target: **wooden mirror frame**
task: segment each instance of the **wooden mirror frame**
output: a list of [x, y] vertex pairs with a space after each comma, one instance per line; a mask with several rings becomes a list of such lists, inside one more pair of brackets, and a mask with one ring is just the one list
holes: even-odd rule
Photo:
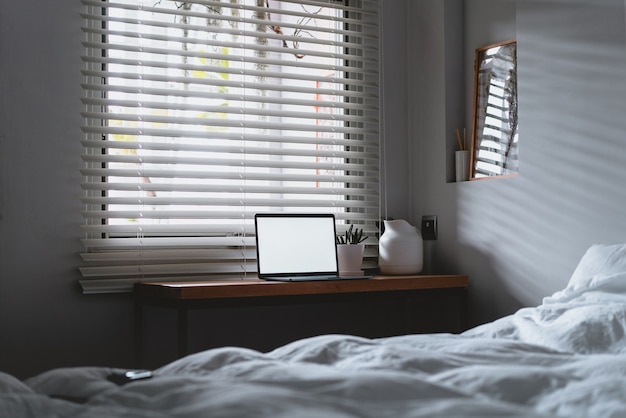
[[517, 55], [517, 45], [515, 39], [476, 48], [475, 65], [473, 127], [471, 147], [470, 180], [487, 178], [516, 176], [519, 172], [518, 143]]

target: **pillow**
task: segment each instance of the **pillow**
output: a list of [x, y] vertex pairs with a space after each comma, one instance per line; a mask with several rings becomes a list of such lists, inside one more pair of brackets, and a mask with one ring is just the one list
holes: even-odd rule
[[601, 244], [594, 244], [584, 254], [571, 277], [566, 288], [555, 293], [551, 296], [544, 298], [543, 303], [548, 303], [565, 302], [589, 290], [604, 288], [619, 292], [623, 291], [626, 295], [626, 279], [621, 276], [626, 276], [626, 244], [615, 244], [611, 245]]
[[589, 285], [593, 277], [599, 274], [608, 275], [612, 275], [626, 272], [626, 244], [604, 245], [606, 244], [595, 244], [590, 247], [583, 256], [569, 280], [568, 287], [585, 287]]

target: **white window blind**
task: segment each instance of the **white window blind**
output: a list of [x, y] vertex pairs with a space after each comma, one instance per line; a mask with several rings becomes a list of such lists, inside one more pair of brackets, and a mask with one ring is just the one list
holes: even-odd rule
[[[354, 223], [370, 235], [365, 266], [375, 266], [379, 212], [379, 1], [316, 0], [288, 1], [269, 0], [189, 1], [151, 0], [82, 0], [84, 24], [83, 89], [83, 159], [84, 247], [81, 285], [84, 293], [127, 291], [139, 280], [199, 280], [255, 277], [256, 268], [253, 217], [256, 212], [335, 212], [339, 231]], [[294, 231], [294, 245], [305, 238]]]

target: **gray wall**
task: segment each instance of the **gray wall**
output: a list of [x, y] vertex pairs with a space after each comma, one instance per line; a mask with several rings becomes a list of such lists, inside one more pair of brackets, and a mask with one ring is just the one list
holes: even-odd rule
[[129, 337], [132, 330], [132, 307], [128, 296], [86, 298], [80, 294], [77, 284], [81, 232], [80, 173], [81, 162], [80, 71], [81, 35], [79, 2], [71, 0], [51, 1], [22, 0], [0, 2], [0, 347], [0, 370], [25, 375], [51, 366], [85, 363], [123, 362], [133, 352]]
[[[474, 323], [481, 323], [513, 311], [520, 306], [539, 304], [543, 298], [564, 286], [586, 248], [593, 243], [626, 242], [626, 220], [624, 209], [626, 197], [626, 49], [624, 1], [582, 2], [468, 0], [464, 2], [425, 0], [411, 3], [412, 13], [430, 12], [435, 24], [412, 26], [409, 47], [420, 51], [411, 62], [411, 133], [415, 146], [412, 157], [420, 167], [412, 177], [414, 216], [438, 214], [441, 238], [426, 245], [428, 267], [431, 271], [468, 273], [471, 281], [470, 293]], [[520, 175], [515, 178], [451, 183], [451, 145], [454, 141], [453, 130], [457, 125], [471, 127], [471, 74], [475, 47], [517, 37], [518, 47], [519, 119], [520, 127]], [[466, 86], [459, 87], [457, 78], [449, 74], [459, 62], [455, 54], [463, 55]], [[467, 103], [461, 117], [455, 109], [441, 110], [456, 93], [456, 100]], [[436, 40], [422, 55], [424, 37]], [[421, 65], [422, 56], [434, 56], [429, 68]], [[461, 40], [454, 26], [460, 24], [464, 27]], [[462, 23], [455, 15], [459, 8], [464, 10]]]

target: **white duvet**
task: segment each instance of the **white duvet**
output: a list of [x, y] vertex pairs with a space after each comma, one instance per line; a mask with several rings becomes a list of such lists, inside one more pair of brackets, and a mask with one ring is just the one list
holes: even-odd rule
[[297, 341], [267, 353], [231, 347], [210, 350], [188, 356], [155, 370], [153, 378], [119, 386], [105, 379], [112, 369], [88, 367], [52, 370], [22, 382], [0, 372], [0, 416], [5, 417], [399, 417], [473, 416], [626, 417], [626, 246], [593, 246], [584, 256], [566, 288], [545, 299], [539, 307], [521, 309], [515, 314], [457, 335], [446, 334], [412, 335], [374, 340], [344, 335], [328, 335]]

